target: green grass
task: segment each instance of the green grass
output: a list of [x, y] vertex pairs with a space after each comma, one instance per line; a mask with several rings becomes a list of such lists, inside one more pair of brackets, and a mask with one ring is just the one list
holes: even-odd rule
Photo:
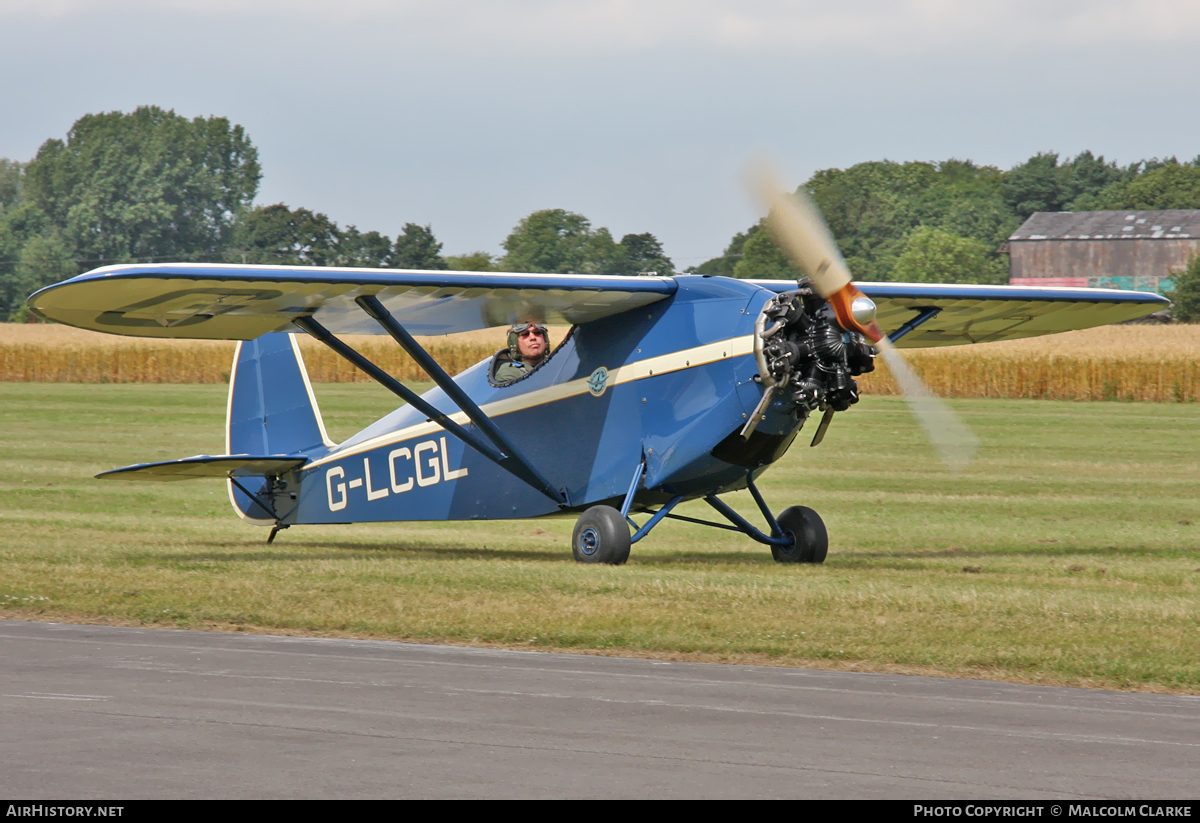
[[[774, 509], [806, 504], [823, 513], [832, 539], [829, 559], [822, 567], [776, 565], [766, 548], [734, 533], [667, 521], [634, 548], [627, 567], [579, 567], [569, 556], [570, 519], [482, 523], [416, 523], [292, 528], [268, 547], [265, 530], [245, 525], [232, 514], [221, 482], [141, 483], [92, 480], [93, 473], [129, 463], [223, 451], [223, 386], [6, 384], [0, 390], [0, 613], [11, 617], [288, 633], [304, 633], [994, 678], [1007, 680], [1200, 693], [1200, 408], [1192, 405], [989, 400], [951, 402], [983, 440], [977, 460], [960, 476], [943, 471], [899, 399], [873, 396], [837, 419], [819, 449], [801, 439], [760, 484]], [[373, 386], [342, 384], [317, 387], [331, 435], [341, 439], [392, 407], [390, 396]], [[730, 496], [735, 508], [758, 519], [751, 499], [744, 493]], [[693, 502], [682, 513], [710, 518], [708, 507]]]

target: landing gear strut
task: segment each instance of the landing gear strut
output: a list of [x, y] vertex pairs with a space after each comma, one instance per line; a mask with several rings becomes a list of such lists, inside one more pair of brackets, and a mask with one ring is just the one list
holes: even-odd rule
[[[629, 515], [646, 466], [639, 464], [620, 511], [610, 506], [598, 505], [587, 509], [577, 522], [572, 539], [572, 548], [575, 561], [583, 563], [623, 564], [628, 560], [631, 544], [645, 537], [664, 517], [717, 528], [740, 532], [759, 542], [770, 546], [773, 558], [779, 563], [823, 563], [828, 552], [828, 535], [823, 521], [814, 510], [801, 506], [790, 507], [774, 518], [753, 481], [752, 473], [747, 475], [746, 484], [771, 530], [768, 534], [755, 527], [714, 494], [705, 495], [704, 500], [727, 519], [732, 526], [670, 513], [683, 498], [679, 494], [655, 511], [639, 506], [639, 512], [653, 516], [641, 527]], [[630, 535], [630, 526], [637, 531]]]

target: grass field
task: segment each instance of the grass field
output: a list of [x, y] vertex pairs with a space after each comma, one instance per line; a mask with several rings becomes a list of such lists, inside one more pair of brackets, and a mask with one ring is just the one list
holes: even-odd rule
[[[942, 470], [898, 398], [870, 397], [836, 421], [821, 448], [798, 445], [764, 477], [763, 490], [775, 509], [803, 503], [823, 513], [831, 534], [830, 560], [818, 567], [776, 565], [765, 548], [733, 533], [668, 521], [637, 546], [625, 568], [582, 567], [570, 560], [571, 520], [296, 527], [268, 547], [265, 530], [245, 525], [232, 514], [220, 481], [159, 484], [93, 480], [90, 475], [122, 464], [222, 451], [224, 386], [0, 384], [0, 615], [31, 619], [375, 638], [991, 678], [1025, 682], [1200, 693], [1200, 405], [979, 400], [952, 402], [983, 441], [977, 460], [959, 477]], [[316, 387], [333, 437], [341, 439], [394, 405], [378, 387], [339, 384]], [[749, 516], [754, 503], [742, 492], [731, 501]], [[707, 517], [707, 506], [692, 504], [683, 513]]]

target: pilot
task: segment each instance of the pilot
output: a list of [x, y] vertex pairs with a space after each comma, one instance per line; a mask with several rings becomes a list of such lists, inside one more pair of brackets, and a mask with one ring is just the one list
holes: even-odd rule
[[533, 322], [513, 324], [508, 333], [508, 348], [497, 353], [493, 374], [493, 381], [499, 385], [507, 385], [531, 373], [549, 357], [550, 349], [548, 333], [546, 326]]

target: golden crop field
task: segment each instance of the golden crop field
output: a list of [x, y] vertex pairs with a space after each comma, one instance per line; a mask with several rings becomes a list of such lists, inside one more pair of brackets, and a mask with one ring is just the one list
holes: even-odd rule
[[[0, 382], [107, 383], [227, 383], [235, 347], [235, 342], [136, 338], [116, 336], [58, 325], [42, 324], [0, 324]], [[423, 346], [453, 375], [489, 356], [505, 344], [505, 329], [493, 329], [441, 337], [419, 338]], [[427, 380], [425, 373], [388, 336], [352, 335], [342, 339], [400, 380]], [[302, 335], [300, 341], [310, 379], [317, 383], [372, 382], [370, 378], [317, 341]], [[553, 341], [561, 340], [567, 329], [551, 328]]]
[[[934, 393], [942, 397], [1080, 400], [1123, 400], [1165, 402], [1192, 402], [1200, 400], [1200, 325], [1137, 324], [1110, 326], [1016, 341], [920, 350], [904, 350], [912, 365]], [[897, 389], [881, 360], [876, 372], [859, 379], [862, 391], [869, 394], [897, 394]]]
[[[1111, 326], [1013, 342], [905, 351], [913, 366], [934, 392], [944, 397], [1200, 402], [1200, 325], [1133, 325]], [[228, 380], [234, 346], [231, 342], [156, 340], [113, 336], [56, 325], [37, 324], [0, 324], [0, 382], [132, 383], [221, 383]], [[420, 340], [447, 370], [454, 374], [490, 355], [504, 344], [504, 329], [489, 330]], [[426, 377], [389, 337], [353, 335], [345, 339], [400, 380], [422, 380]], [[316, 341], [301, 338], [307, 367], [314, 383], [371, 382], [369, 378]], [[864, 394], [896, 394], [896, 387], [881, 362], [877, 371], [860, 379]], [[567, 329], [552, 328], [552, 342], [561, 341]]]

